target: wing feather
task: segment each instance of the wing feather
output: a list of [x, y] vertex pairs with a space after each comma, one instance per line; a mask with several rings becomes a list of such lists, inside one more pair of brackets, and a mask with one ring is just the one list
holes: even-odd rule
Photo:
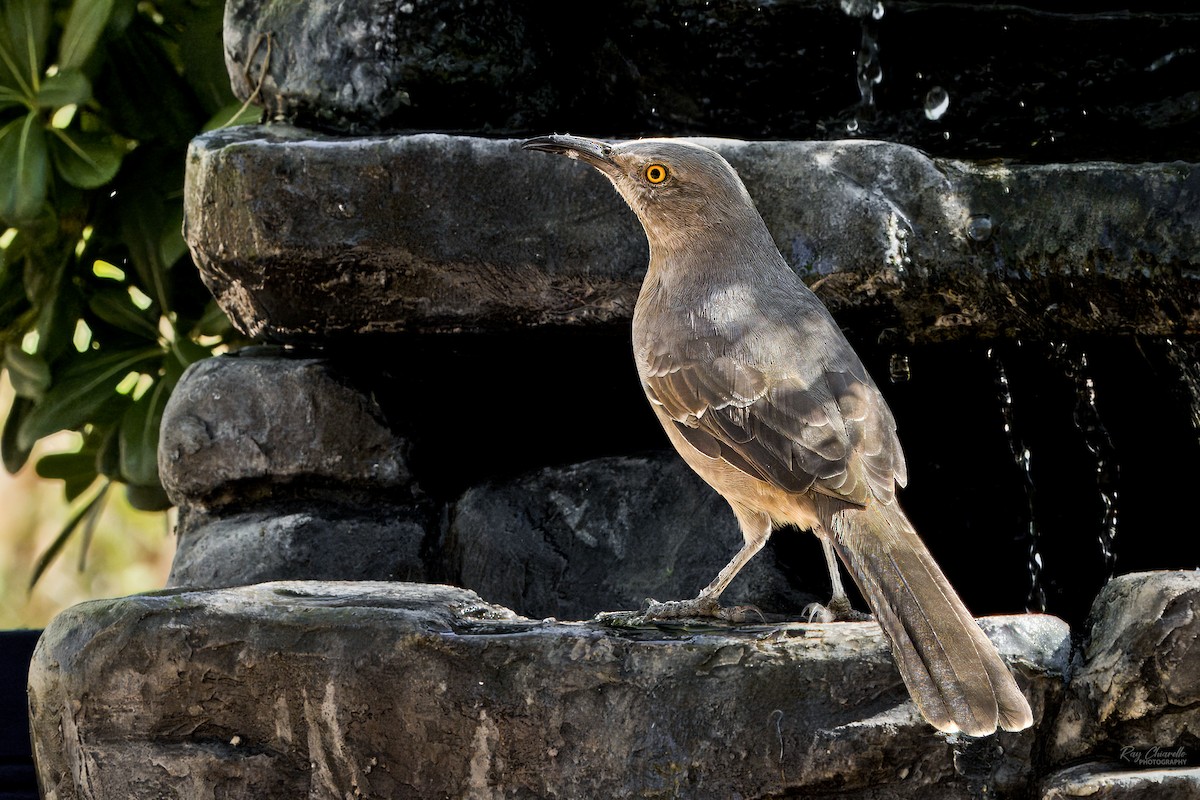
[[903, 485], [906, 473], [890, 409], [847, 343], [834, 367], [820, 364], [806, 371], [764, 367], [754, 354], [736, 350], [731, 340], [717, 335], [681, 337], [669, 347], [655, 347], [645, 354], [643, 385], [650, 400], [661, 407], [691, 444], [707, 456], [726, 460], [733, 467], [791, 493], [816, 490], [860, 505], [873, 498], [890, 503], [897, 483]]

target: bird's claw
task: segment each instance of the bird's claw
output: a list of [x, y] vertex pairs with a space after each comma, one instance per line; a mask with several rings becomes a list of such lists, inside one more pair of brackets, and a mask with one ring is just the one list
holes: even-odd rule
[[826, 605], [812, 603], [804, 608], [802, 614], [805, 620], [810, 623], [823, 623], [853, 621], [867, 621], [872, 619], [871, 615], [857, 611], [851, 607], [848, 599], [835, 597]]

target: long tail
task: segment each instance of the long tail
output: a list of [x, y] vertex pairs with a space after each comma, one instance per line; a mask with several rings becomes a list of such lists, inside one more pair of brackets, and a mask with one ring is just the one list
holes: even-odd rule
[[885, 505], [873, 503], [867, 508], [830, 509], [827, 527], [836, 551], [856, 582], [889, 640], [903, 680], [923, 715], [938, 730], [981, 736], [993, 733], [998, 726], [1009, 731], [1023, 730], [1032, 724], [1031, 708], [992, 643], [975, 622], [896, 503]]

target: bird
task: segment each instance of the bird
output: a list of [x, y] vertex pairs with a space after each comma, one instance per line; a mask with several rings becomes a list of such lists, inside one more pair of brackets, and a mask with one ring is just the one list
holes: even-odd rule
[[791, 525], [814, 532], [822, 544], [833, 590], [825, 619], [855, 618], [840, 577], [839, 559], [856, 583], [888, 641], [901, 676], [921, 715], [937, 730], [978, 737], [1032, 726], [1031, 708], [1003, 660], [949, 583], [899, 504], [896, 490], [907, 483], [907, 469], [892, 413], [878, 387], [827, 308], [786, 262], [736, 170], [715, 150], [682, 138], [648, 138], [612, 143], [563, 133], [525, 139], [521, 147], [580, 160], [605, 175], [640, 220], [649, 244], [649, 262], [633, 313], [632, 341], [637, 373], [654, 414], [683, 460], [729, 503], [742, 533], [742, 548], [695, 599], [651, 603], [645, 612], [652, 618], [730, 617], [718, 602], [721, 594], [777, 527]]

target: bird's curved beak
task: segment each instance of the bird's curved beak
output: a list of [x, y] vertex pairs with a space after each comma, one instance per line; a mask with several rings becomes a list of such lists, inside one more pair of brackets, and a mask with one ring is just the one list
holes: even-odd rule
[[582, 160], [603, 171], [608, 172], [616, 168], [615, 162], [611, 159], [612, 145], [605, 142], [571, 135], [552, 134], [528, 139], [522, 143], [522, 149], [548, 152]]

